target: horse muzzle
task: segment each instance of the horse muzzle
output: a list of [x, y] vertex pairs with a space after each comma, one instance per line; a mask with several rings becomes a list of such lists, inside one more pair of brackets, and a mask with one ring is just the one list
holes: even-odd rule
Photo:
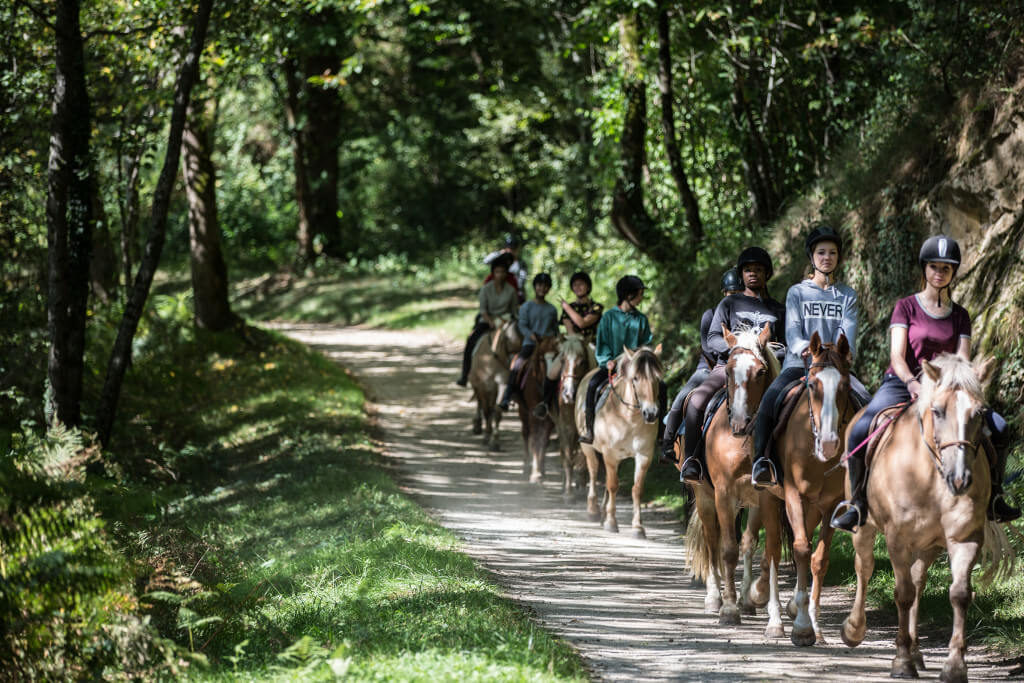
[[972, 474], [969, 470], [962, 473], [954, 472], [947, 474], [945, 478], [948, 487], [951, 493], [956, 496], [964, 494], [970, 487], [973, 480]]
[[839, 441], [836, 439], [832, 440], [823, 440], [820, 445], [820, 449], [816, 450], [816, 455], [821, 462], [827, 462], [833, 459], [837, 454], [839, 450]]
[[645, 409], [642, 410], [642, 415], [643, 419], [646, 424], [652, 424], [657, 422], [657, 416], [658, 418], [657, 410]]

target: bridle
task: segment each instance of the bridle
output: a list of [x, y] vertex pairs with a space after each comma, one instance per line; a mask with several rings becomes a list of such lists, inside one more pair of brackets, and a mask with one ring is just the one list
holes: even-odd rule
[[[812, 369], [833, 368], [838, 371], [839, 369], [833, 362], [827, 361], [820, 361], [807, 364], [805, 358], [805, 374], [803, 380], [804, 390], [807, 400], [808, 414], [811, 431], [815, 441], [815, 454], [821, 461], [823, 454], [823, 450], [819, 424], [816, 422], [812, 403], [809, 371]], [[847, 393], [847, 400], [839, 417], [839, 422], [842, 423], [843, 419], [848, 411], [851, 404]], [[841, 454], [841, 449], [837, 449], [837, 456]]]
[[976, 443], [969, 440], [955, 440], [939, 443], [935, 436], [934, 420], [932, 421], [931, 438], [929, 439], [925, 434], [923, 426], [923, 420], [919, 412], [918, 415], [918, 425], [922, 440], [928, 449], [934, 465], [940, 476], [945, 477], [945, 473], [942, 463], [941, 453], [945, 448], [952, 447], [958, 447], [975, 451], [971, 458], [976, 457], [976, 452], [980, 446]]
[[[746, 424], [740, 432], [733, 431], [733, 435], [738, 437], [742, 435], [747, 436], [751, 435], [756, 424], [756, 419], [759, 414], [761, 407], [760, 402], [757, 409], [750, 415]], [[734, 355], [741, 351], [751, 355], [757, 360], [767, 367], [767, 364], [762, 356], [753, 350], [745, 347], [735, 346], [730, 353], [729, 360], [731, 361]], [[726, 385], [726, 397], [727, 411], [730, 418], [732, 414], [732, 393]]]

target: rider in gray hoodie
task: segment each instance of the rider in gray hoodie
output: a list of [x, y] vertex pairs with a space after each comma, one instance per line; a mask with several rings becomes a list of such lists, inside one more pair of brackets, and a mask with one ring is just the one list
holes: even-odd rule
[[[768, 448], [769, 437], [777, 422], [777, 406], [779, 395], [788, 385], [802, 377], [806, 371], [805, 361], [811, 338], [816, 331], [823, 343], [835, 343], [841, 334], [845, 334], [852, 355], [855, 351], [858, 312], [857, 295], [849, 286], [835, 282], [834, 274], [842, 255], [842, 239], [832, 227], [821, 225], [812, 229], [805, 238], [805, 246], [812, 270], [811, 276], [788, 289], [786, 300], [785, 331], [787, 350], [781, 373], [766, 391], [762, 399], [755, 426], [752, 481], [757, 488], [780, 483], [778, 475], [780, 465]], [[870, 395], [860, 381], [851, 374], [850, 379], [851, 390], [862, 405], [870, 400]]]

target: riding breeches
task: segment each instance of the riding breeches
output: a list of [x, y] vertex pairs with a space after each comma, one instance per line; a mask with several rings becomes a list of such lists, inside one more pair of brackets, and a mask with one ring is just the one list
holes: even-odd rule
[[694, 452], [699, 441], [701, 425], [707, 405], [716, 392], [726, 385], [727, 378], [725, 364], [715, 366], [704, 381], [692, 391], [685, 413], [685, 435], [684, 439], [685, 457], [691, 456]]
[[473, 351], [479, 339], [491, 329], [487, 322], [483, 320], [481, 316], [477, 315], [473, 330], [467, 339], [463, 354], [462, 371], [462, 377], [465, 378], [468, 374], [471, 362]]
[[688, 395], [708, 377], [710, 370], [704, 367], [699, 367], [681, 388], [674, 399], [665, 419], [665, 428], [663, 436], [666, 441], [674, 441], [678, 435], [682, 420], [683, 405]]
[[804, 368], [797, 366], [792, 366], [782, 370], [765, 391], [758, 409], [755, 425], [754, 440], [754, 460], [765, 455], [769, 438], [777, 422], [777, 406], [781, 393], [788, 385], [804, 376]]

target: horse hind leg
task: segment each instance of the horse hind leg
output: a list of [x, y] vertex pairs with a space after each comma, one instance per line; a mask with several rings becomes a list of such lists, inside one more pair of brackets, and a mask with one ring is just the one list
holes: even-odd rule
[[632, 529], [633, 535], [638, 538], [646, 538], [646, 533], [641, 521], [641, 516], [642, 498], [644, 487], [645, 478], [652, 460], [650, 456], [638, 453], [634, 455], [634, 463], [635, 469], [633, 486], [631, 491], [633, 506]]
[[753, 557], [757, 548], [761, 523], [760, 511], [756, 507], [747, 509], [747, 523], [741, 539], [740, 552], [743, 558], [743, 576], [740, 595], [742, 613], [748, 615], [755, 615], [758, 607], [764, 607], [768, 600], [768, 595], [756, 590], [753, 580]]
[[735, 518], [735, 511], [730, 501], [719, 499], [716, 489], [716, 506], [721, 546], [720, 550], [723, 587], [723, 603], [719, 611], [719, 625], [738, 625], [742, 622], [737, 601], [735, 581], [735, 570], [739, 556], [739, 548], [733, 533], [732, 525]]
[[605, 465], [606, 473], [604, 516], [604, 530], [617, 534], [619, 530], [616, 518], [616, 497], [619, 487], [619, 481], [617, 467], [618, 463], [610, 462], [607, 455], [603, 457]]

